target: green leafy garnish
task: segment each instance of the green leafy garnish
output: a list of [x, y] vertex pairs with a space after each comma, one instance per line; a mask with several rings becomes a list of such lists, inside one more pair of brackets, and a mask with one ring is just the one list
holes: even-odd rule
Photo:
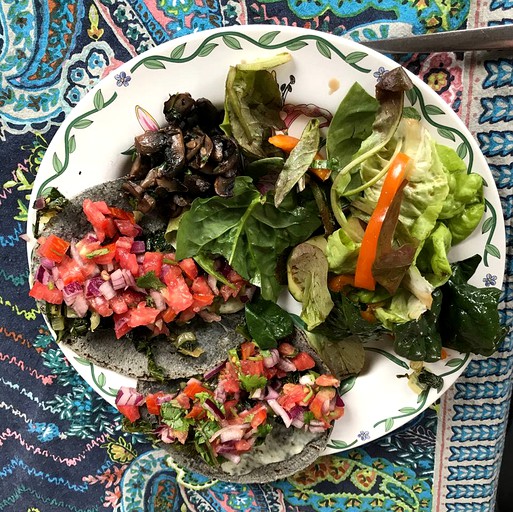
[[87, 258], [90, 259], [100, 256], [105, 255], [109, 253], [109, 249], [107, 248], [101, 248], [96, 250], [95, 250], [87, 254], [86, 255]]
[[137, 278], [136, 283], [138, 287], [146, 289], [153, 289], [158, 290], [162, 288], [165, 288], [165, 284], [157, 277], [156, 272], [152, 270], [141, 276]]
[[277, 341], [293, 332], [293, 323], [289, 314], [278, 305], [260, 297], [252, 302], [246, 304], [245, 311], [245, 315], [247, 328], [251, 337], [261, 349], [269, 349], [277, 346]]
[[251, 393], [257, 390], [266, 386], [267, 382], [267, 378], [263, 376], [255, 375], [248, 375], [240, 373], [239, 375], [239, 379], [242, 386], [247, 392]]

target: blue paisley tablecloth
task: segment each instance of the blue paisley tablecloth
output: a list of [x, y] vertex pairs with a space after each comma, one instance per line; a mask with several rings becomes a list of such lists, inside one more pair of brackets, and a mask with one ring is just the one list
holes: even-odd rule
[[[34, 303], [28, 296], [28, 270], [23, 239], [29, 194], [40, 163], [50, 140], [66, 115], [95, 83], [133, 56], [168, 39], [195, 31], [226, 25], [263, 23], [307, 27], [361, 40], [513, 22], [512, 0], [362, 0], [358, 1], [300, 0], [237, 1], [233, 0], [74, 0], [64, 1], [4, 0], [0, 1], [0, 316], [0, 511], [33, 512], [76, 511], [248, 511], [387, 511], [492, 512], [511, 388], [513, 356], [511, 338], [491, 359], [476, 358], [441, 402], [398, 431], [364, 447], [320, 459], [312, 468], [273, 485], [242, 486], [220, 483], [206, 490], [193, 490], [178, 483], [175, 472], [162, 464], [163, 456], [140, 438], [120, 432], [118, 413], [93, 392], [68, 363], [49, 334]], [[411, 55], [401, 61], [444, 98], [470, 128], [489, 162], [503, 201], [509, 252], [511, 244], [513, 148], [513, 56], [508, 54], [463, 54]], [[509, 258], [501, 311], [504, 323], [511, 323], [512, 261]], [[491, 285], [498, 277], [489, 275]]]

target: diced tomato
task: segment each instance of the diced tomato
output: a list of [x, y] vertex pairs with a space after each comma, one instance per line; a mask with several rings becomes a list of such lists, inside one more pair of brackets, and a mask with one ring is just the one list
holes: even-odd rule
[[169, 323], [173, 321], [176, 317], [177, 315], [175, 311], [170, 307], [169, 307], [161, 313], [161, 318], [162, 318], [164, 322]]
[[167, 277], [167, 287], [160, 290], [160, 293], [163, 295], [166, 302], [176, 313], [180, 313], [190, 307], [193, 303], [193, 297], [182, 275], [172, 278], [168, 277], [171, 272], [165, 275], [165, 281]]
[[327, 386], [339, 387], [340, 385], [340, 381], [334, 377], [335, 376], [323, 374], [316, 378], [315, 382], [318, 386], [329, 387]]
[[228, 281], [229, 281], [234, 284], [242, 282], [242, 283], [245, 281], [243, 277], [238, 274], [235, 270], [231, 269], [228, 274], [227, 277]]
[[50, 234], [38, 248], [37, 253], [40, 257], [46, 258], [57, 263], [61, 262], [68, 249], [70, 244], [61, 238], [54, 235]]
[[141, 417], [140, 414], [139, 406], [131, 405], [118, 405], [116, 406], [120, 413], [124, 415], [129, 421], [133, 423]]
[[248, 359], [248, 360], [240, 360], [241, 367], [241, 371], [246, 375], [259, 375], [257, 376], [263, 375], [264, 371], [264, 364], [263, 359], [255, 360]]
[[115, 241], [116, 249], [116, 250], [121, 249], [119, 250], [124, 250], [128, 252], [130, 252], [134, 241], [134, 237], [121, 236]]
[[129, 324], [130, 310], [122, 314], [114, 314], [114, 326], [116, 338], [119, 339], [126, 334], [132, 329]]
[[192, 258], [188, 258], [178, 262], [178, 264], [187, 277], [188, 277], [192, 280], [194, 280], [198, 275], [198, 269], [195, 262]]
[[248, 341], [246, 341], [241, 344], [240, 348], [241, 352], [241, 357], [244, 361], [245, 360], [254, 355], [256, 351], [256, 347], [255, 343]]
[[109, 211], [111, 216], [115, 218], [115, 219], [128, 220], [133, 224], [135, 224], [135, 219], [133, 213], [116, 207], [109, 207]]
[[240, 386], [238, 376], [236, 371], [232, 364], [228, 362], [223, 369], [220, 374], [220, 380], [224, 389], [228, 393], [238, 393], [240, 390]]
[[49, 303], [54, 304], [61, 304], [63, 301], [63, 295], [62, 291], [57, 288], [53, 283], [46, 285], [38, 281], [35, 281], [29, 293], [29, 296], [37, 300], [43, 300]]
[[105, 233], [108, 238], [114, 238], [118, 233], [118, 229], [116, 224], [114, 220], [110, 217], [106, 217], [104, 222], [103, 224], [103, 228]]
[[228, 420], [236, 415], [236, 406], [239, 400], [235, 399], [230, 399], [232, 400], [226, 400], [223, 405], [224, 405], [225, 415]]
[[97, 237], [99, 242], [103, 242], [105, 238], [106, 233], [106, 229], [107, 219], [104, 214], [101, 210], [105, 210], [100, 203], [103, 202], [94, 202], [89, 199], [85, 199], [83, 202], [83, 210], [85, 215], [88, 220], [92, 225]]
[[121, 295], [117, 295], [110, 299], [109, 301], [109, 305], [115, 314], [120, 314], [124, 313], [129, 310], [128, 309], [128, 305], [127, 304]]
[[119, 263], [122, 268], [128, 270], [136, 278], [139, 274], [139, 264], [138, 266], [136, 255], [129, 252], [124, 249], [116, 248], [116, 254], [115, 258]]
[[100, 248], [100, 242], [93, 239], [93, 234], [88, 235], [76, 243], [75, 245], [80, 255], [84, 260], [88, 260], [87, 255]]
[[[162, 279], [166, 285], [174, 284], [175, 280], [179, 278], [183, 278], [182, 272], [181, 268], [177, 265], [163, 265], [161, 273], [162, 273]], [[163, 260], [165, 260], [166, 258], [165, 254]]]
[[253, 416], [250, 423], [252, 428], [256, 428], [265, 422], [267, 418], [267, 410], [264, 404], [260, 404], [251, 409]]
[[205, 410], [200, 403], [195, 403], [190, 411], [185, 417], [188, 418], [195, 418], [200, 419], [207, 415]]
[[129, 220], [125, 219], [113, 219], [115, 226], [119, 232], [123, 235], [130, 237], [134, 237], [138, 236], [141, 232], [141, 228]]
[[152, 327], [152, 334], [153, 336], [164, 335], [168, 336], [170, 333], [169, 329], [165, 323], [161, 319], [157, 319], [155, 323]]
[[301, 384], [286, 383], [283, 388], [283, 394], [277, 399], [279, 404], [286, 410], [290, 410], [304, 400], [310, 391], [308, 387]]
[[253, 444], [253, 442], [249, 442], [251, 441], [244, 439], [243, 439], [235, 441], [234, 447], [236, 451], [240, 452], [244, 452], [248, 451], [252, 448]]
[[141, 301], [145, 301], [145, 295], [140, 292], [134, 290], [128, 289], [121, 292], [121, 296], [126, 304], [127, 304], [128, 308], [135, 308]]
[[69, 284], [75, 281], [81, 283], [85, 281], [86, 276], [84, 276], [83, 269], [81, 265], [78, 262], [66, 255], [64, 255], [59, 265], [59, 275], [65, 285]]
[[110, 307], [109, 301], [108, 301], [101, 295], [97, 297], [92, 297], [89, 301], [90, 307], [95, 311], [102, 317], [107, 317], [113, 314], [113, 310]]
[[323, 413], [323, 409], [326, 411], [329, 404], [334, 397], [336, 392], [334, 388], [323, 388], [318, 391], [313, 399], [309, 405], [309, 410], [313, 413], [315, 418], [319, 420], [325, 420], [325, 414]]
[[297, 371], [302, 371], [314, 368], [315, 366], [315, 361], [308, 353], [304, 352], [299, 352], [299, 354], [292, 359], [292, 361], [296, 367]]
[[213, 292], [208, 284], [206, 277], [201, 276], [195, 278], [191, 286], [191, 290], [194, 294], [203, 295], [213, 296]]
[[154, 271], [156, 276], [160, 278], [162, 267], [163, 253], [157, 252], [145, 252], [142, 265], [142, 273], [145, 274], [151, 271]]
[[150, 307], [146, 306], [145, 302], [140, 301], [136, 308], [131, 309], [130, 312], [129, 323], [130, 327], [144, 326], [148, 326], [154, 323], [160, 311], [155, 308]]
[[223, 298], [225, 302], [231, 297], [235, 297], [239, 294], [240, 290], [244, 284], [244, 283], [245, 282], [242, 281], [235, 283], [231, 286], [227, 285], [228, 284], [223, 284], [220, 289], [220, 293]]
[[201, 382], [197, 379], [191, 377], [187, 383], [183, 391], [183, 393], [192, 399], [195, 398], [196, 394], [206, 392], [210, 394], [213, 393], [203, 386]]
[[176, 397], [174, 400], [178, 406], [184, 409], [188, 409], [191, 407], [190, 398], [182, 392], [180, 392]]
[[297, 351], [295, 347], [289, 343], [285, 342], [282, 342], [278, 347], [279, 354], [285, 357], [294, 357], [297, 353]]
[[115, 243], [111, 243], [100, 247], [96, 250], [101, 249], [104, 253], [106, 249], [107, 252], [98, 256], [94, 256], [92, 259], [96, 264], [103, 265], [107, 265], [113, 262], [115, 256], [116, 250]]
[[344, 407], [338, 406], [336, 406], [334, 410], [330, 412], [327, 416], [330, 421], [339, 419], [343, 416], [345, 411]]
[[177, 319], [177, 322], [182, 323], [187, 323], [195, 317], [197, 312], [193, 306], [190, 307], [181, 312]]
[[161, 406], [158, 403], [158, 399], [166, 394], [162, 391], [158, 391], [158, 392], [151, 394], [147, 395], [146, 398], [146, 405], [149, 413], [152, 414], [156, 415], [160, 415]]
[[93, 203], [94, 207], [103, 214], [106, 215], [111, 215], [111, 211], [109, 207], [105, 201], [96, 201], [94, 202]]

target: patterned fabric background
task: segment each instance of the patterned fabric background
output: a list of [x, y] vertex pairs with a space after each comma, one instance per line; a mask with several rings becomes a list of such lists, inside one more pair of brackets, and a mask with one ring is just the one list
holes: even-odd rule
[[[512, 374], [511, 340], [493, 359], [473, 361], [466, 374], [441, 403], [390, 436], [361, 448], [320, 459], [311, 469], [274, 485], [238, 486], [220, 483], [206, 490], [192, 490], [177, 482], [176, 473], [162, 465], [162, 455], [139, 437], [121, 433], [118, 413], [93, 392], [71, 367], [49, 335], [34, 303], [28, 296], [28, 271], [23, 239], [28, 200], [41, 159], [58, 126], [91, 86], [136, 54], [178, 35], [225, 25], [264, 23], [306, 27], [348, 36], [357, 41], [406, 34], [508, 22], [513, 4], [507, 0], [478, 1], [414, 0], [364, 0], [357, 2], [270, 0], [262, 2], [183, 0], [75, 0], [66, 2], [19, 0], [0, 1], [0, 327], [0, 511], [32, 512], [121, 510], [176, 511], [268, 510], [273, 511], [385, 510], [390, 511], [492, 511]], [[508, 240], [511, 240], [511, 185], [513, 133], [507, 126], [513, 117], [513, 61], [502, 55], [417, 55], [401, 61], [446, 100], [472, 130], [492, 166], [504, 203]], [[509, 267], [502, 317], [511, 324], [510, 279], [513, 269]]]

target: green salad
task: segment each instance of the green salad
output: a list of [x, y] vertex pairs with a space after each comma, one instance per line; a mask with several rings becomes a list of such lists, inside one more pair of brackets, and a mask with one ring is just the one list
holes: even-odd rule
[[236, 176], [230, 175], [230, 193], [197, 197], [170, 223], [169, 234], [176, 235], [176, 259], [192, 258], [210, 274], [216, 275], [215, 259], [221, 257], [240, 275], [260, 290], [252, 301], [245, 304], [248, 334], [264, 349], [270, 349], [292, 326], [289, 315], [276, 304], [285, 285], [301, 306], [300, 321], [309, 334], [310, 342], [330, 365], [337, 378], [360, 372], [363, 362], [363, 343], [371, 337], [392, 336], [397, 354], [414, 361], [434, 362], [443, 357], [442, 346], [483, 355], [492, 355], [506, 334], [500, 325], [497, 308], [500, 290], [493, 288], [479, 289], [467, 283], [481, 261], [479, 255], [453, 264], [448, 256], [452, 247], [469, 237], [478, 225], [485, 211], [482, 177], [468, 171], [465, 163], [452, 148], [440, 144], [432, 137], [414, 108], [404, 106], [404, 95], [413, 85], [401, 66], [386, 73], [378, 80], [374, 97], [354, 82], [326, 127], [320, 128], [319, 118], [311, 117], [297, 140], [289, 136], [282, 116], [283, 100], [281, 88], [270, 68], [291, 58], [286, 53], [271, 60], [231, 67], [227, 77], [223, 120], [218, 124], [224, 136], [236, 142], [242, 159]]

